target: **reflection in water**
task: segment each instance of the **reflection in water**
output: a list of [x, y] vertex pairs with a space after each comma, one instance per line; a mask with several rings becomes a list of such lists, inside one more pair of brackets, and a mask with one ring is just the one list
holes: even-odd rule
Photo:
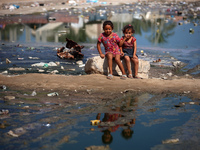
[[[5, 24], [4, 28], [1, 29], [1, 40], [6, 41], [15, 41], [38, 42], [64, 42], [66, 37], [67, 37], [78, 42], [84, 42], [93, 43], [97, 40], [98, 36], [102, 31], [102, 21], [108, 19], [113, 22], [115, 27], [114, 32], [117, 32], [119, 36], [122, 36], [122, 32], [121, 30], [125, 24], [133, 24], [135, 29], [135, 34], [142, 35], [142, 32], [146, 32], [151, 31], [151, 35], [148, 39], [153, 43], [160, 43], [165, 42], [170, 35], [172, 35], [167, 33], [175, 27], [175, 23], [171, 22], [168, 24], [164, 24], [164, 18], [158, 18], [164, 16], [158, 16], [152, 20], [148, 18], [144, 17], [141, 19], [135, 19], [135, 15], [132, 13], [114, 13], [111, 15], [106, 15], [107, 11], [105, 10], [97, 10], [90, 13], [83, 13], [84, 15], [73, 14], [73, 16], [62, 13], [54, 13], [41, 16], [34, 15], [30, 16], [31, 15], [25, 16], [13, 16], [12, 20], [21, 20], [15, 22], [15, 25], [11, 25], [10, 22], [6, 22], [5, 20], [1, 20], [1, 24]], [[54, 20], [48, 21], [49, 16], [57, 18]], [[160, 24], [159, 26], [155, 25], [159, 22]], [[28, 21], [28, 16], [30, 17]]]
[[[110, 106], [114, 112], [108, 113], [104, 113], [102, 120], [101, 119], [101, 113], [98, 113], [96, 117], [96, 119], [101, 121], [102, 122], [98, 124], [98, 128], [100, 128], [103, 133], [102, 138], [102, 142], [105, 144], [111, 144], [113, 140], [112, 132], [116, 132], [119, 128], [122, 128], [121, 135], [124, 139], [131, 139], [134, 132], [133, 129], [132, 129], [135, 124], [135, 114], [134, 114], [137, 108], [138, 102], [138, 97], [134, 97], [128, 96], [118, 101], [117, 102], [116, 107]], [[131, 115], [131, 116], [123, 114], [128, 112], [132, 112]], [[130, 108], [133, 107], [134, 107], [134, 109]], [[131, 118], [132, 117], [134, 118]]]

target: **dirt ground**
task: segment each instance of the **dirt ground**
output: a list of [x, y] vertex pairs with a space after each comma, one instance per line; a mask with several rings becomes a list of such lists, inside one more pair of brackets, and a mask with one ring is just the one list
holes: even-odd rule
[[96, 97], [96, 99], [114, 98], [127, 92], [132, 93], [145, 93], [145, 92], [157, 94], [161, 94], [165, 93], [168, 94], [172, 93], [181, 94], [188, 94], [195, 98], [200, 98], [200, 79], [191, 79], [183, 78], [170, 80], [156, 79], [131, 79], [121, 80], [119, 76], [114, 76], [113, 80], [108, 80], [105, 75], [96, 74], [77, 76], [56, 75], [44, 74], [23, 74], [25, 75], [13, 76], [6, 76], [0, 75], [0, 85], [6, 85], [7, 88], [14, 90], [18, 90], [31, 91], [35, 90], [36, 92], [49, 91], [55, 92], [64, 93], [64, 91], [70, 95], [81, 97]]

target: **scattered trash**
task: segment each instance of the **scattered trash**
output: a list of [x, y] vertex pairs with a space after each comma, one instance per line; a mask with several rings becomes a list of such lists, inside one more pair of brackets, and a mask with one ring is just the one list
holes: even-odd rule
[[153, 63], [157, 62], [161, 62], [161, 59], [160, 58], [158, 59], [152, 62], [155, 62]]
[[37, 94], [35, 90], [34, 90], [31, 95], [32, 96], [36, 96]]
[[179, 142], [179, 139], [177, 138], [175, 139], [168, 139], [161, 142], [164, 144], [175, 143]]
[[81, 65], [84, 63], [82, 62], [84, 61], [80, 60], [76, 62], [76, 64]]
[[49, 124], [44, 124], [44, 126], [48, 127], [52, 126]]
[[38, 72], [45, 72], [45, 70], [39, 69], [38, 68]]
[[34, 47], [29, 47], [26, 49], [30, 50], [34, 50], [36, 48]]
[[15, 134], [11, 129], [8, 133], [8, 135], [15, 137], [19, 137], [19, 135]]
[[7, 110], [3, 109], [1, 110], [0, 111], [0, 115], [5, 115], [9, 113], [9, 110], [5, 109]]
[[85, 67], [85, 64], [83, 64], [79, 65], [80, 69], [82, 67]]
[[178, 25], [183, 25], [183, 22], [179, 22]]
[[61, 66], [61, 69], [64, 70], [64, 68], [65, 67]]
[[80, 59], [83, 58], [84, 55], [81, 53], [81, 49], [85, 48], [83, 47], [85, 46], [81, 46], [75, 42], [67, 38], [66, 37], [67, 45], [66, 43], [66, 48], [64, 47], [57, 49], [57, 56], [62, 59], [78, 59], [76, 58]]
[[197, 23], [194, 23], [194, 26], [197, 26]]
[[40, 59], [37, 57], [27, 57], [30, 59]]
[[4, 85], [0, 86], [0, 87], [2, 90], [6, 90], [8, 88]]
[[96, 145], [90, 146], [85, 148], [85, 150], [111, 150], [110, 146], [109, 148], [109, 143], [108, 145], [102, 146], [94, 146]]
[[11, 62], [7, 57], [6, 59], [6, 64], [12, 63]]
[[42, 66], [45, 68], [49, 67], [48, 66], [48, 64], [46, 63]]
[[4, 99], [7, 100], [11, 100], [15, 99], [15, 96], [4, 96]]
[[57, 64], [53, 62], [46, 63], [42, 62], [38, 63], [36, 63], [31, 65], [33, 68], [34, 66], [41, 67], [46, 67], [53, 66], [57, 66]]
[[47, 96], [58, 96], [60, 95], [56, 92], [51, 93], [47, 94]]
[[194, 33], [194, 29], [190, 28], [189, 31], [190, 34], [193, 34]]
[[49, 73], [51, 74], [55, 74], [60, 72], [58, 70], [54, 70]]
[[29, 108], [29, 106], [25, 106], [22, 108], [27, 109]]
[[20, 68], [10, 68], [7, 70], [16, 71], [24, 71], [26, 69], [24, 68], [18, 67]]
[[24, 60], [24, 58], [16, 58], [19, 60]]
[[101, 121], [99, 120], [91, 120], [90, 123], [91, 121], [91, 125], [95, 126], [99, 124]]

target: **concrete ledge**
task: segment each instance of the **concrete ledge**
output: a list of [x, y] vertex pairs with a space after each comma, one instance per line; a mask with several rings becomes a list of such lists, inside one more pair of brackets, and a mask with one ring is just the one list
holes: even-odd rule
[[[85, 72], [88, 74], [103, 74], [107, 75], [108, 73], [108, 67], [107, 58], [103, 59], [99, 56], [94, 56], [96, 57], [89, 58], [86, 63], [85, 66]], [[143, 78], [148, 78], [148, 74], [150, 69], [150, 62], [139, 59], [139, 64], [138, 75]], [[119, 68], [115, 62], [114, 60], [113, 63], [113, 75], [120, 75], [122, 74]], [[124, 66], [126, 72], [128, 73], [125, 63], [125, 61], [123, 58], [122, 62]], [[134, 73], [134, 66], [131, 62], [131, 68]]]

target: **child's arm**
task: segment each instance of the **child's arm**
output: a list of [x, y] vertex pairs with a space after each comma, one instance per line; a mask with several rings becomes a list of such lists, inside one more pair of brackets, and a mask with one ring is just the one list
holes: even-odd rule
[[121, 46], [120, 48], [119, 46], [120, 50], [121, 56], [124, 56], [124, 53]]
[[125, 36], [123, 39], [124, 40], [120, 40], [119, 45], [121, 47], [122, 47], [124, 42], [125, 42], [126, 38]]
[[99, 53], [101, 58], [104, 58], [106, 56], [102, 53], [100, 45], [102, 44], [98, 41], [97, 44], [97, 49]]

